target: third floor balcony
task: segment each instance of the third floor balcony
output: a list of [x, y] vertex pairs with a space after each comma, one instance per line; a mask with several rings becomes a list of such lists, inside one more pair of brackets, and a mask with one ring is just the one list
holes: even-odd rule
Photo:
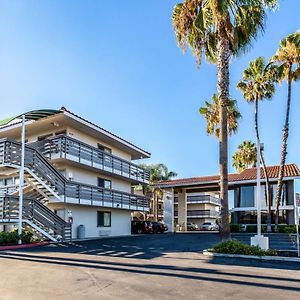
[[46, 157], [52, 160], [59, 159], [65, 159], [97, 169], [109, 174], [113, 174], [127, 179], [136, 183], [148, 184], [150, 179], [150, 175], [149, 171], [144, 169], [133, 163], [109, 153], [65, 135], [61, 135], [31, 144], [36, 148], [40, 150]]

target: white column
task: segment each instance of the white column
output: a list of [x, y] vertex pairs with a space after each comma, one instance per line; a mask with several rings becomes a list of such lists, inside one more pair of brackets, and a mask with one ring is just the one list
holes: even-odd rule
[[162, 191], [164, 191], [163, 195], [164, 207], [164, 222], [168, 227], [168, 232], [174, 232], [174, 193], [173, 188], [167, 188]]
[[297, 207], [296, 194], [294, 190], [294, 222], [296, 226], [296, 235], [297, 249], [298, 257], [300, 257], [300, 253], [299, 236], [299, 208]]
[[178, 192], [178, 223], [180, 227], [181, 225], [182, 231], [187, 231], [187, 199], [186, 190], [183, 189], [181, 192]]
[[23, 197], [24, 177], [24, 172], [25, 152], [25, 115], [22, 115], [22, 124], [21, 143], [21, 158], [19, 176], [19, 210], [18, 229], [18, 238], [19, 236], [18, 244], [22, 243], [21, 237], [22, 233], [22, 226], [23, 206]]

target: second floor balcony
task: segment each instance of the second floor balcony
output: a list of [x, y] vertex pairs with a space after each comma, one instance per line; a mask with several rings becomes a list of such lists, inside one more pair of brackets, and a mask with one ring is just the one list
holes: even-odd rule
[[[220, 205], [221, 203], [219, 198], [209, 195], [195, 195], [191, 196], [187, 196], [187, 204], [211, 204]], [[174, 204], [178, 204], [178, 197], [174, 197]]]
[[150, 172], [126, 160], [87, 144], [65, 135], [61, 135], [56, 137], [47, 139], [39, 142], [33, 143], [32, 146], [37, 148], [43, 155], [52, 160], [57, 159], [65, 159], [104, 171], [105, 173], [117, 175], [136, 183], [148, 184], [150, 179]]
[[[219, 216], [219, 212], [214, 210], [188, 210], [187, 213], [187, 218], [217, 218]], [[174, 211], [174, 217], [177, 218], [178, 218], [178, 211]]]

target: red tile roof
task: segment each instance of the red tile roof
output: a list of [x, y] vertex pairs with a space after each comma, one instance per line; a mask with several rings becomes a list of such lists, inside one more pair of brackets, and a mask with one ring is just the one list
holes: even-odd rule
[[[162, 187], [167, 186], [172, 187], [170, 186], [192, 185], [210, 183], [215, 183], [219, 181], [220, 175], [214, 175], [212, 176], [207, 176], [187, 178], [177, 179], [166, 181], [161, 181], [158, 185]], [[229, 174], [229, 182], [233, 183], [235, 182], [256, 180], [256, 168], [249, 168], [238, 174], [238, 173]], [[284, 169], [284, 177], [300, 177], [300, 171], [296, 164], [287, 164]], [[266, 168], [270, 179], [277, 178], [279, 173], [279, 166], [270, 166]], [[261, 177], [264, 178], [264, 174], [261, 168]]]

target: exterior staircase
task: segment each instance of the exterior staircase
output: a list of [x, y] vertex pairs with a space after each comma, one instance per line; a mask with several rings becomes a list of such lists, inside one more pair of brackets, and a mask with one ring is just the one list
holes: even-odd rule
[[[82, 204], [133, 210], [148, 210], [149, 206], [149, 199], [142, 196], [105, 188], [69, 181], [64, 177], [40, 151], [26, 144], [25, 149], [25, 160], [24, 165], [25, 187], [23, 187], [24, 195], [24, 207], [23, 222], [50, 240], [57, 240], [58, 235], [64, 240], [71, 238], [68, 233], [70, 230], [69, 225], [62, 219], [57, 216], [49, 209], [44, 205], [50, 202], [69, 202], [75, 204]], [[21, 143], [8, 139], [0, 139], [0, 165], [1, 173], [11, 176], [18, 176], [21, 163]], [[9, 187], [0, 188], [0, 224], [16, 223], [18, 212], [18, 191], [17, 186], [8, 188]]]
[[[24, 198], [23, 203], [23, 226], [37, 236], [45, 238], [54, 241], [67, 241], [71, 239], [71, 225], [59, 217], [45, 205], [51, 200], [62, 201], [62, 195], [64, 191], [65, 178], [61, 175], [43, 155], [33, 148], [25, 146], [25, 168], [24, 173], [25, 185], [23, 189]], [[17, 224], [19, 216], [19, 201], [18, 197], [19, 193], [17, 186], [13, 187], [1, 189], [0, 196], [0, 224]], [[15, 141], [6, 139], [0, 141], [0, 167], [5, 170], [9, 170], [9, 174], [18, 176], [21, 160], [21, 144]]]
[[[71, 225], [67, 223], [39, 201], [31, 198], [23, 198], [23, 227], [30, 231], [36, 236], [42, 237], [56, 242], [61, 240], [62, 241], [67, 241], [71, 240]], [[2, 224], [17, 224], [19, 216], [19, 201], [18, 197], [10, 196], [0, 197], [0, 219]]]

